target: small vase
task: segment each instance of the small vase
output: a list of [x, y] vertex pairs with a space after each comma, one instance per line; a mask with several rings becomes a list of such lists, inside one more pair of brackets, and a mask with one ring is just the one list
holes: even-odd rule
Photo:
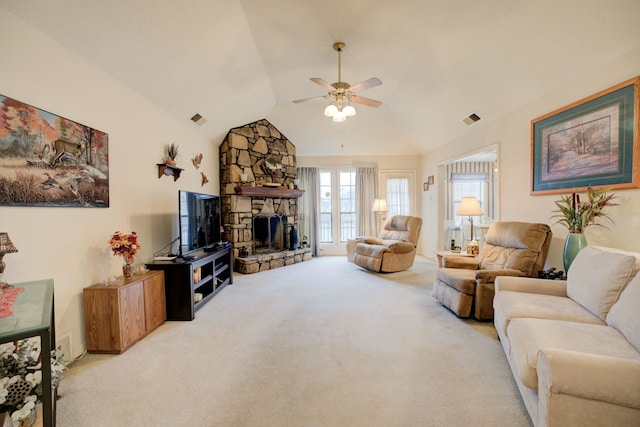
[[133, 275], [133, 264], [128, 262], [123, 265], [123, 277], [127, 279], [132, 277]]
[[581, 250], [587, 246], [587, 242], [586, 237], [583, 233], [569, 233], [566, 238], [563, 255], [563, 259], [565, 274], [567, 274], [570, 266], [580, 250]]

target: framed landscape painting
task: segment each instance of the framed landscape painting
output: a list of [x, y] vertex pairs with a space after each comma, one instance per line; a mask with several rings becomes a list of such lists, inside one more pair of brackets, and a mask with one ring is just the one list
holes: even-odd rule
[[108, 134], [7, 97], [0, 95], [0, 205], [13, 206], [109, 207], [109, 179]]
[[640, 76], [536, 119], [531, 122], [532, 194], [546, 194], [581, 191], [590, 186], [616, 189], [640, 187], [640, 145], [638, 132], [640, 88]]

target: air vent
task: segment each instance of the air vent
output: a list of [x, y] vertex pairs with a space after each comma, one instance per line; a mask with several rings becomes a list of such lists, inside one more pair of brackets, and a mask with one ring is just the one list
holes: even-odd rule
[[480, 118], [476, 113], [472, 113], [472, 114], [467, 117], [461, 120], [467, 125], [471, 125], [481, 120], [481, 116]]
[[204, 117], [197, 113], [191, 117], [191, 121], [192, 121], [200, 126], [201, 126], [207, 122], [207, 121]]

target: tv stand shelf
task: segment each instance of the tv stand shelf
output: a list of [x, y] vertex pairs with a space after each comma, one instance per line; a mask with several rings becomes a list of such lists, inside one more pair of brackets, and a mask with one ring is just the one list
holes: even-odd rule
[[177, 259], [173, 261], [156, 261], [146, 264], [150, 270], [163, 270], [165, 275], [166, 306], [167, 320], [193, 320], [197, 311], [227, 285], [233, 283], [232, 269], [233, 261], [233, 253], [231, 248], [222, 248], [212, 252], [201, 251], [196, 253], [194, 259]]

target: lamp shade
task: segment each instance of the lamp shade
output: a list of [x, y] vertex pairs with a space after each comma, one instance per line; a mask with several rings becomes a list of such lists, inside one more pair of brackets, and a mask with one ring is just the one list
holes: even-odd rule
[[348, 117], [351, 117], [356, 115], [356, 111], [354, 107], [352, 105], [348, 105], [343, 108], [343, 110], [344, 114]]
[[485, 215], [481, 207], [479, 202], [476, 197], [463, 197], [456, 213], [456, 215], [465, 216], [480, 216]]
[[371, 210], [374, 212], [387, 212], [388, 210], [386, 199], [375, 199], [373, 206]]
[[18, 250], [14, 245], [10, 239], [7, 232], [0, 232], [0, 254], [5, 255], [3, 254], [19, 252], [18, 251]]
[[324, 115], [328, 117], [333, 117], [335, 113], [339, 112], [338, 111], [338, 108], [333, 104], [331, 104], [327, 106], [324, 111]]

